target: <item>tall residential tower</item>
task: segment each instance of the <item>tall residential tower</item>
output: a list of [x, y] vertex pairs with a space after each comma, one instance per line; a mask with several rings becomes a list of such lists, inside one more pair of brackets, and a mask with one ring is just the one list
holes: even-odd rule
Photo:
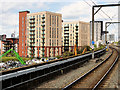
[[62, 29], [62, 15], [58, 13], [49, 12], [47, 11], [42, 11], [44, 12], [32, 13], [27, 13], [26, 22], [26, 28], [25, 26], [26, 32], [28, 34], [25, 34], [26, 38], [26, 44], [25, 44], [27, 47], [27, 56], [29, 57], [33, 56], [31, 57], [48, 57], [52, 56], [61, 55], [62, 51], [61, 41]]
[[74, 45], [78, 46], [78, 48], [82, 47], [83, 46], [89, 46], [90, 44], [90, 23], [79, 21], [75, 21], [71, 22], [63, 22], [63, 30], [62, 35], [63, 33], [62, 37], [63, 35], [62, 42], [64, 47], [64, 51], [72, 51], [74, 46], [76, 46]]

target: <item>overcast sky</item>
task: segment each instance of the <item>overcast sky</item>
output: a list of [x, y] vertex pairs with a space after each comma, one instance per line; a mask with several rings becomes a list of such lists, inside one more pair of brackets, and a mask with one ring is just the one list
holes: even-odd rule
[[[1, 0], [0, 3], [0, 35], [3, 34], [7, 34], [7, 37], [10, 37], [11, 33], [15, 31], [17, 37], [19, 34], [19, 11], [28, 10], [32, 13], [37, 12], [44, 11], [48, 11], [57, 12], [62, 14], [63, 21], [73, 21], [78, 20], [87, 22], [91, 21], [91, 17], [92, 13], [91, 14], [92, 6], [92, 5], [96, 4], [100, 5], [98, 4], [117, 4], [119, 0], [18, 0], [20, 1], [14, 0]], [[95, 15], [95, 20], [103, 20], [104, 22], [108, 21], [112, 21], [110, 19], [111, 17], [113, 22], [114, 21], [118, 21], [118, 8], [116, 7], [107, 7], [102, 9], [105, 13], [105, 14], [101, 11], [99, 11], [99, 13]], [[110, 29], [112, 33], [117, 33], [117, 25], [112, 25], [108, 28]]]

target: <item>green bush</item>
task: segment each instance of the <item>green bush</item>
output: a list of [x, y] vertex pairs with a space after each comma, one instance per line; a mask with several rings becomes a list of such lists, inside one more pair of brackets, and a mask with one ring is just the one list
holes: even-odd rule
[[67, 51], [63, 53], [63, 57], [66, 57], [71, 56], [75, 53]]
[[[4, 62], [11, 60], [16, 61], [20, 61], [15, 57], [3, 57], [2, 56], [1, 61]], [[29, 60], [31, 59], [29, 58], [21, 57], [24, 61]]]
[[97, 48], [97, 46], [98, 45], [94, 44], [94, 48]]
[[59, 59], [59, 58], [62, 56], [58, 55], [55, 57]]

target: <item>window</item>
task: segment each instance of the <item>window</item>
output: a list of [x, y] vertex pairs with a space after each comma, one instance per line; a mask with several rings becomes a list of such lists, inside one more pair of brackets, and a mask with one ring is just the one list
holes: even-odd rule
[[22, 20], [24, 20], [24, 17], [22, 17]]
[[50, 47], [51, 45], [51, 38], [50, 40]]
[[24, 23], [23, 19], [22, 21], [22, 25]]
[[50, 28], [50, 39], [51, 37], [51, 26]]
[[58, 15], [57, 17], [57, 28], [58, 26]]
[[58, 45], [58, 39], [57, 41], [57, 47]]
[[51, 14], [50, 16], [50, 27], [51, 25]]
[[57, 39], [58, 37], [58, 27], [57, 29]]

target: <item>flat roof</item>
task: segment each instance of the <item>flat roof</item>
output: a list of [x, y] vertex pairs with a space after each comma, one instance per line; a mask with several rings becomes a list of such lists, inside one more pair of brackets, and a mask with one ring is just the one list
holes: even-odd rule
[[31, 12], [27, 10], [25, 11], [19, 11], [19, 13], [26, 12], [30, 13]]

